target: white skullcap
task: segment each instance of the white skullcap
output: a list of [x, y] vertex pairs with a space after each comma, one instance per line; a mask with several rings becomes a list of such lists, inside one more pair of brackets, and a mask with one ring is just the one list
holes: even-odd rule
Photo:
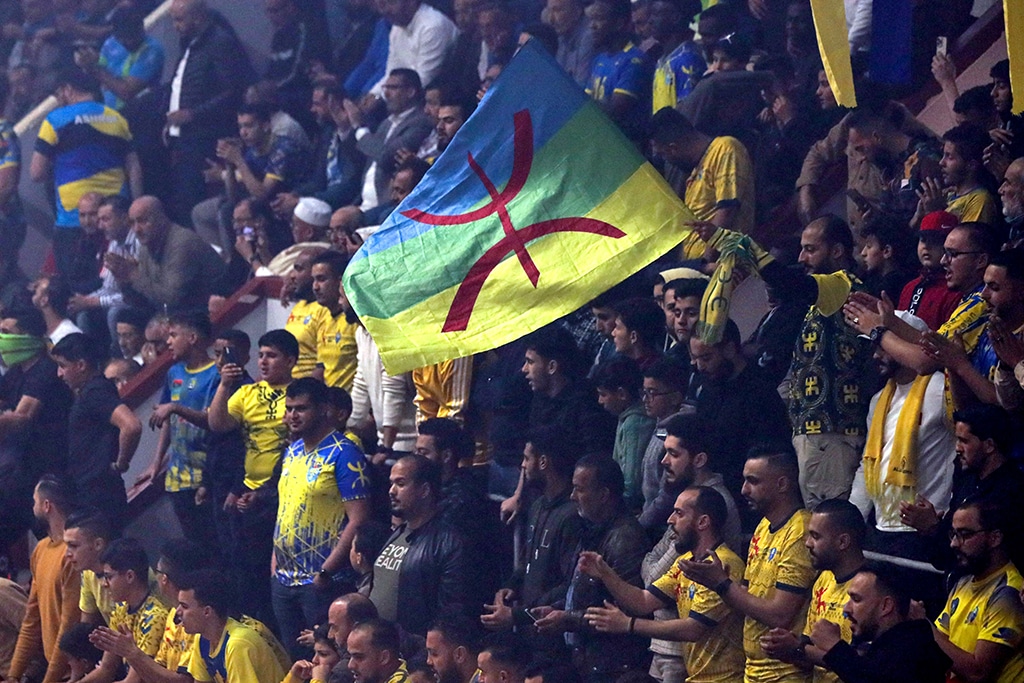
[[930, 329], [925, 321], [910, 312], [901, 310], [894, 311], [896, 316], [919, 332], [926, 332]]
[[320, 227], [325, 228], [329, 226], [332, 211], [330, 205], [319, 199], [308, 197], [303, 197], [299, 201], [294, 210], [294, 216], [304, 222], [316, 227]]

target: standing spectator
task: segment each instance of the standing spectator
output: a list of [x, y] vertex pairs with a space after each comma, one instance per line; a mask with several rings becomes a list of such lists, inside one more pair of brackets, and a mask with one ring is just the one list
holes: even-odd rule
[[105, 39], [99, 52], [90, 47], [76, 49], [76, 63], [100, 81], [105, 104], [112, 109], [123, 112], [127, 105], [144, 91], [159, 86], [163, 73], [165, 55], [163, 46], [157, 39], [146, 34], [143, 13], [135, 8], [120, 8], [113, 14], [113, 34]]
[[1024, 159], [1019, 158], [1012, 161], [1005, 172], [999, 191], [1002, 207], [1003, 216], [1009, 228], [1006, 245], [1012, 248], [1024, 246]]
[[453, 419], [461, 424], [465, 422], [465, 414], [469, 398], [473, 377], [474, 355], [445, 361], [415, 369], [412, 373], [412, 378], [416, 391], [414, 402], [417, 410], [416, 419], [418, 424], [433, 418]]
[[1024, 406], [1024, 385], [1016, 375], [1024, 370], [1024, 357], [1021, 330], [1024, 325], [1024, 249], [1016, 248], [996, 255], [986, 271], [986, 287], [983, 291], [983, 296], [993, 310], [989, 322], [989, 336], [999, 360], [993, 380], [1000, 405], [1011, 413], [1019, 416]]
[[1024, 655], [1019, 648], [1024, 630], [1024, 608], [1018, 594], [1024, 582], [1010, 555], [1019, 537], [1013, 533], [1019, 526], [1018, 520], [1011, 519], [1011, 511], [1000, 500], [979, 498], [968, 502], [954, 513], [950, 533], [950, 545], [956, 556], [958, 568], [964, 571], [951, 590], [945, 607], [934, 623], [935, 638], [943, 652], [952, 660], [951, 673], [958, 677], [975, 677], [979, 680], [1012, 681], [1024, 677]]
[[[380, 7], [383, 18], [391, 24], [385, 72], [389, 77], [397, 69], [415, 70], [421, 84], [430, 84], [437, 78], [446, 55], [457, 39], [458, 29], [448, 17], [421, 0], [386, 0]], [[382, 78], [369, 92], [378, 100], [383, 96], [386, 100], [387, 82]], [[411, 149], [418, 149], [419, 141], [414, 145], [404, 145]]]
[[123, 307], [118, 313], [115, 319], [117, 345], [122, 357], [137, 363], [140, 367], [143, 365], [142, 348], [145, 343], [145, 330], [149, 319], [143, 310], [132, 307]]
[[211, 247], [193, 232], [171, 222], [160, 200], [151, 196], [144, 196], [133, 202], [129, 210], [129, 220], [141, 246], [137, 262], [109, 251], [105, 259], [106, 267], [111, 271], [124, 292], [151, 307], [173, 310], [206, 309], [213, 282], [219, 277], [223, 269], [223, 263]]
[[72, 294], [70, 290], [63, 280], [57, 276], [51, 277], [42, 276], [35, 281], [32, 286], [32, 305], [42, 312], [46, 328], [46, 332], [49, 342], [54, 345], [69, 334], [83, 331], [67, 317], [67, 306]]
[[646, 120], [645, 112], [649, 110], [651, 73], [648, 63], [640, 49], [634, 45], [629, 29], [630, 23], [630, 4], [628, 0], [595, 0], [587, 8], [595, 55], [590, 71], [586, 91], [631, 140], [639, 140], [643, 134], [642, 128]]
[[0, 578], [0, 677], [6, 678], [26, 610], [28, 596], [25, 590], [17, 583], [8, 579]]
[[[100, 272], [101, 286], [89, 294], [74, 294], [69, 301], [69, 312], [77, 316], [77, 323], [89, 336], [102, 337], [102, 328], [107, 327], [111, 341], [117, 342], [117, 318], [124, 305], [122, 290], [112, 272], [104, 264]], [[129, 214], [130, 201], [121, 195], [111, 195], [100, 200], [98, 211], [98, 225], [108, 243], [106, 252], [132, 260], [137, 260], [140, 246], [135, 232], [130, 229]]]
[[300, 121], [310, 119], [308, 107], [311, 90], [308, 74], [312, 61], [327, 56], [329, 48], [320, 39], [321, 33], [310, 26], [309, 21], [303, 14], [297, 0], [267, 0], [264, 6], [266, 15], [275, 31], [271, 39], [269, 61], [263, 77], [275, 84], [282, 107], [288, 113]]
[[560, 66], [582, 87], [587, 87], [590, 77], [590, 69], [594, 54], [593, 37], [589, 19], [584, 16], [585, 4], [580, 0], [547, 0], [544, 18], [555, 30], [558, 36], [558, 47], [555, 57]]
[[655, 69], [652, 90], [652, 115], [665, 107], [675, 108], [693, 89], [707, 68], [699, 48], [693, 40], [694, 36], [690, 26], [694, 18], [702, 9], [699, 0], [655, 0], [650, 4], [652, 36], [660, 53]]
[[259, 382], [243, 385], [244, 368], [236, 362], [228, 362], [220, 368], [221, 380], [208, 411], [208, 422], [211, 431], [221, 433], [242, 429], [246, 445], [242, 491], [235, 499], [226, 501], [239, 513], [233, 516], [233, 538], [237, 571], [248, 578], [245, 599], [249, 613], [262, 621], [270, 621], [270, 584], [266, 580], [272, 549], [278, 499], [274, 484], [276, 471], [286, 445], [287, 428], [282, 422], [285, 411], [285, 394], [298, 354], [298, 345], [293, 335], [284, 330], [270, 330], [258, 340]]
[[926, 178], [916, 212], [911, 222], [915, 228], [925, 214], [933, 211], [946, 210], [959, 218], [960, 222], [981, 222], [992, 225], [998, 217], [999, 211], [995, 196], [985, 185], [992, 180], [983, 163], [983, 152], [990, 142], [987, 132], [972, 124], [961, 124], [943, 134], [943, 150], [939, 165], [941, 172], [941, 179]]
[[[587, 609], [586, 620], [600, 632], [627, 633], [686, 642], [685, 676], [677, 679], [673, 672], [664, 672], [663, 683], [681, 683], [682, 679], [695, 683], [719, 680], [722, 675], [738, 675], [744, 664], [742, 641], [743, 622], [741, 613], [731, 608], [712, 590], [686, 577], [675, 563], [643, 589], [625, 580], [597, 553], [583, 552], [580, 561], [581, 570], [601, 582], [615, 599], [617, 607], [600, 606]], [[668, 522], [677, 534], [674, 549], [680, 559], [715, 557], [738, 576], [744, 572], [744, 562], [725, 543], [723, 534], [726, 517], [725, 501], [714, 489], [692, 485], [679, 494]], [[673, 616], [667, 619], [658, 619], [656, 610], [670, 608]], [[637, 618], [652, 613], [656, 614], [655, 620]], [[623, 609], [636, 616], [630, 617], [623, 613]]]
[[26, 236], [26, 224], [18, 189], [21, 165], [21, 147], [12, 122], [21, 117], [8, 117], [4, 115], [8, 101], [8, 90], [6, 79], [0, 78], [0, 238], [6, 246], [6, 250], [16, 258]]
[[203, 313], [173, 315], [170, 321], [167, 344], [175, 363], [167, 372], [161, 397], [149, 420], [150, 427], [161, 430], [158, 447], [149, 468], [136, 483], [153, 482], [166, 470], [163, 484], [185, 536], [198, 543], [213, 555], [217, 552], [216, 534], [211, 522], [211, 501], [200, 495], [206, 471], [208, 424], [207, 411], [218, 385], [220, 376], [215, 362], [210, 359], [207, 350], [212, 332], [208, 317]]
[[313, 261], [326, 250], [319, 248], [307, 248], [298, 254], [286, 276], [281, 292], [281, 304], [285, 305], [294, 301], [285, 326], [286, 330], [293, 334], [298, 342], [300, 351], [298, 360], [293, 370], [293, 379], [311, 375], [316, 368], [317, 358], [317, 337], [320, 317], [324, 314], [323, 308], [318, 302], [312, 289], [312, 281], [311, 266]]
[[755, 681], [770, 676], [778, 680], [805, 680], [805, 676], [797, 666], [772, 659], [761, 646], [761, 638], [773, 628], [793, 629], [803, 621], [810, 589], [815, 575], [804, 539], [810, 513], [803, 509], [798, 482], [799, 472], [795, 454], [787, 448], [769, 447], [752, 450], [744, 467], [744, 496], [755, 510], [764, 515], [751, 540], [742, 585], [733, 580], [720, 559], [712, 555], [711, 562], [680, 560], [679, 564], [684, 576], [716, 592], [726, 605], [745, 615], [743, 643], [746, 656], [744, 678]]
[[482, 42], [480, 64], [485, 70], [494, 64], [507, 64], [518, 48], [517, 41], [518, 35], [515, 31], [516, 19], [510, 6], [502, 3], [483, 3], [477, 11], [477, 22], [479, 35]]
[[911, 236], [905, 227], [891, 220], [882, 217], [864, 222], [861, 231], [861, 249], [860, 254], [865, 284], [869, 291], [880, 296], [883, 291], [891, 298], [898, 296], [913, 277], [913, 272], [910, 267]]
[[169, 13], [181, 40], [181, 54], [172, 79], [166, 109], [165, 139], [171, 153], [169, 174], [170, 188], [170, 212], [174, 220], [186, 225], [190, 219], [192, 207], [206, 194], [202, 173], [206, 166], [206, 159], [213, 157], [217, 139], [232, 135], [235, 124], [234, 115], [242, 101], [244, 91], [251, 79], [251, 69], [246, 56], [246, 51], [232, 31], [217, 21], [203, 0], [174, 0]]
[[44, 182], [53, 177], [55, 191], [56, 225], [53, 246], [58, 274], [70, 275], [70, 258], [82, 238], [78, 215], [77, 204], [83, 194], [92, 191], [104, 195], [119, 194], [137, 197], [142, 194], [142, 173], [138, 157], [131, 147], [132, 135], [124, 118], [115, 111], [95, 101], [98, 83], [94, 77], [77, 70], [68, 70], [59, 75], [56, 91], [59, 107], [47, 115], [40, 129], [30, 168], [30, 176], [34, 182]]
[[127, 501], [122, 474], [127, 471], [141, 438], [142, 426], [132, 410], [122, 402], [114, 383], [103, 376], [100, 367], [104, 354], [94, 342], [79, 332], [66, 337], [55, 346], [51, 354], [58, 365], [58, 374], [76, 395], [68, 417], [68, 441], [69, 449], [68, 474], [76, 486], [78, 504], [103, 509], [114, 527], [120, 529], [127, 520]]
[[465, 608], [470, 568], [466, 545], [460, 534], [440, 520], [441, 467], [421, 455], [407, 455], [398, 460], [391, 469], [389, 494], [392, 515], [401, 520], [374, 564], [374, 581], [370, 596], [383, 618], [394, 621], [409, 633], [424, 636], [443, 608], [459, 611]]
[[33, 308], [5, 311], [0, 319], [0, 358], [7, 369], [0, 381], [0, 457], [0, 507], [6, 512], [0, 519], [0, 545], [6, 547], [30, 527], [29, 501], [34, 483], [43, 473], [61, 471], [68, 463], [68, 415], [72, 401], [71, 393], [59, 379], [57, 366], [46, 352], [45, 325], [40, 312]]
[[634, 298], [616, 304], [617, 317], [611, 335], [617, 354], [634, 360], [641, 371], [646, 370], [661, 357], [664, 340], [664, 329], [665, 315], [663, 310], [650, 298]]
[[643, 496], [641, 487], [643, 456], [655, 429], [655, 418], [646, 414], [641, 397], [643, 378], [635, 362], [628, 359], [613, 358], [595, 367], [591, 380], [597, 392], [598, 401], [606, 411], [617, 417], [617, 426], [612, 456], [623, 472], [624, 478], [624, 501], [631, 510], [642, 506]]
[[37, 483], [33, 496], [33, 514], [46, 528], [47, 536], [38, 543], [33, 551], [30, 564], [33, 579], [24, 618], [6, 680], [16, 681], [21, 680], [35, 660], [42, 658], [47, 662], [43, 683], [55, 683], [64, 679], [68, 668], [67, 657], [57, 648], [62, 634], [79, 620], [78, 597], [80, 586], [78, 573], [67, 556], [67, 548], [63, 540], [65, 521], [74, 495], [63, 482], [48, 474]]
[[[690, 349], [690, 340], [696, 329], [700, 316], [701, 303], [709, 280], [705, 277], [696, 277], [697, 271], [692, 271], [693, 277], [680, 277], [667, 281], [663, 287], [663, 295], [665, 299], [666, 325], [671, 324], [671, 337], [674, 341], [667, 351], [667, 355], [671, 356], [687, 367], [691, 366]], [[692, 395], [688, 389], [688, 396]]]
[[284, 680], [285, 672], [273, 649], [264, 638], [251, 627], [231, 617], [230, 590], [225, 590], [226, 578], [215, 570], [203, 569], [186, 575], [179, 586], [178, 613], [185, 632], [194, 637], [188, 656], [187, 672], [196, 682], [211, 683], [216, 680], [243, 680], [255, 683], [279, 683]]
[[[949, 499], [953, 476], [950, 452], [955, 451], [954, 438], [946, 423], [943, 374], [918, 375], [917, 371], [900, 363], [879, 346], [873, 353], [885, 386], [871, 399], [867, 421], [868, 431], [862, 462], [856, 473], [850, 499], [860, 509], [866, 521], [874, 516], [874, 527], [869, 531], [867, 547], [878, 552], [924, 561], [928, 560], [928, 552], [920, 536], [900, 518], [901, 503], [921, 498], [937, 502], [942, 507]], [[902, 311], [896, 315], [922, 333], [927, 328], [922, 320]]]
[[317, 366], [313, 373], [314, 377], [318, 376], [329, 386], [351, 390], [357, 369], [356, 324], [349, 321], [341, 298], [341, 280], [348, 261], [346, 256], [335, 251], [325, 251], [315, 258], [310, 266], [313, 293], [322, 310], [318, 319], [316, 338]]
[[[396, 154], [401, 148], [417, 150], [434, 126], [421, 106], [423, 82], [418, 74], [413, 68], [397, 68], [389, 71], [382, 87], [388, 116], [377, 127], [372, 133], [363, 123], [363, 116], [353, 103], [346, 101], [345, 108], [355, 132], [357, 149], [365, 156], [368, 165], [363, 179], [361, 209], [366, 211], [386, 202], [391, 178], [396, 169]], [[417, 3], [419, 0], [391, 0], [401, 4]], [[423, 3], [421, 9], [437, 12]], [[392, 32], [402, 30], [396, 26]]]
[[365, 473], [366, 463], [357, 446], [338, 432], [328, 413], [328, 391], [324, 383], [312, 378], [301, 378], [290, 384], [286, 393], [285, 421], [293, 441], [283, 456], [278, 491], [280, 500], [274, 534], [275, 580], [272, 584], [273, 607], [281, 636], [296, 661], [305, 651], [296, 641], [301, 630], [309, 624], [322, 623], [334, 594], [336, 578], [348, 568], [353, 536], [359, 525], [369, 517], [369, 481]]
[[664, 522], [664, 506], [655, 506], [662, 494], [664, 443], [657, 430], [665, 427], [668, 419], [680, 412], [684, 405], [688, 370], [674, 359], [664, 358], [655, 363], [644, 373], [643, 386], [641, 393], [642, 401], [646, 414], [656, 420], [656, 429], [647, 445], [643, 455], [641, 489], [644, 500], [640, 521], [647, 529], [660, 531]]

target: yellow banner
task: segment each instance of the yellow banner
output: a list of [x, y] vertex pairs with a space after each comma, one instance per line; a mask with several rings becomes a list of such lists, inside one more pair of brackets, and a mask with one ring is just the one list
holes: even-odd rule
[[[855, 108], [856, 103], [845, 13], [844, 0], [811, 0], [813, 16], [819, 50], [825, 72], [836, 100], [840, 106]], [[1019, 0], [1003, 0], [1008, 4]], [[1006, 33], [1009, 39], [1009, 28]]]
[[1024, 2], [1020, 0], [1003, 0], [1005, 27], [1005, 34], [1008, 54], [1011, 90], [1015, 95], [1013, 102], [1012, 113], [1017, 114], [1024, 112]]

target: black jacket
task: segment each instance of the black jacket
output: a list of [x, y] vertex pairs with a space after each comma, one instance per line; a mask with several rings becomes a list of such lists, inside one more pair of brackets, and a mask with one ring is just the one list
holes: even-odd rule
[[244, 48], [236, 36], [216, 21], [211, 21], [210, 25], [190, 42], [184, 41], [181, 47], [182, 58], [187, 50], [189, 55], [182, 80], [179, 108], [191, 110], [193, 117], [192, 122], [181, 127], [182, 138], [207, 139], [237, 135], [236, 113], [241, 102], [246, 87], [254, 80], [253, 71]]
[[581, 382], [567, 387], [554, 397], [535, 392], [531, 403], [529, 423], [531, 427], [555, 427], [562, 431], [568, 442], [578, 445], [580, 453], [599, 452], [612, 452], [618, 419], [600, 407], [596, 398], [596, 393], [588, 383]]
[[952, 662], [935, 641], [930, 624], [925, 619], [899, 623], [874, 640], [861, 655], [848, 643], [840, 642], [824, 655], [824, 662], [829, 669], [837, 674], [843, 683], [942, 683]]
[[[478, 605], [465, 605], [468, 583], [470, 557], [466, 551], [465, 543], [460, 534], [442, 520], [438, 514], [407, 536], [408, 548], [399, 572], [398, 623], [408, 633], [424, 636], [442, 608], [457, 610], [468, 608], [476, 609]], [[394, 531], [387, 543], [392, 542], [407, 531], [404, 523]]]

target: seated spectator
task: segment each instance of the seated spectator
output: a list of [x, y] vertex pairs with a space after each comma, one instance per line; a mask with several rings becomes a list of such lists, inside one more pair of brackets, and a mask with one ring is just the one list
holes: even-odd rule
[[518, 47], [517, 40], [518, 35], [515, 31], [516, 19], [510, 6], [506, 4], [485, 2], [477, 10], [477, 29], [482, 44], [480, 50], [480, 58], [479, 62], [485, 69], [495, 63], [507, 64], [514, 54]]
[[[32, 580], [25, 614], [7, 675], [7, 680], [19, 680], [41, 660], [46, 664], [41, 680], [48, 683], [61, 681], [68, 672], [68, 660], [58, 645], [62, 637], [81, 617], [78, 608], [79, 576], [68, 556], [68, 550], [64, 542], [65, 522], [74, 500], [74, 493], [67, 483], [51, 475], [45, 475], [35, 486], [33, 494], [33, 512], [46, 534], [36, 545], [31, 554], [30, 565]], [[5, 511], [12, 511], [11, 507], [5, 506]]]
[[13, 125], [19, 119], [6, 115], [9, 99], [7, 84], [0, 78], [0, 236], [8, 251], [16, 256], [24, 241], [26, 234], [26, 226], [21, 201], [17, 190], [20, 177], [21, 161], [21, 148]]
[[141, 369], [141, 365], [130, 359], [116, 358], [108, 361], [104, 368], [103, 375], [117, 386], [119, 395], [124, 395], [124, 390], [128, 383]]
[[288, 113], [282, 109], [279, 100], [277, 87], [273, 81], [261, 80], [248, 87], [243, 100], [246, 105], [266, 106], [271, 112], [270, 120], [272, 136], [287, 138], [299, 148], [306, 150], [312, 147], [310, 139], [302, 125]]
[[0, 360], [8, 369], [0, 379], [0, 407], [4, 411], [0, 417], [0, 493], [3, 509], [7, 511], [0, 525], [0, 544], [3, 548], [29, 528], [31, 518], [29, 502], [34, 484], [43, 473], [63, 470], [67, 463], [68, 419], [72, 401], [71, 391], [59, 380], [57, 366], [46, 352], [45, 323], [40, 312], [33, 308], [4, 311], [0, 321]]
[[958, 567], [963, 573], [951, 590], [946, 604], [933, 626], [937, 643], [952, 663], [949, 671], [958, 677], [975, 676], [983, 680], [1012, 680], [1024, 674], [1024, 654], [1020, 650], [1020, 635], [1024, 627], [1024, 608], [1018, 596], [1023, 581], [1010, 556], [1019, 540], [1019, 518], [1010, 517], [1013, 513], [1003, 500], [981, 497], [967, 501], [954, 512], [949, 537]]
[[902, 293], [905, 287], [912, 278], [912, 271], [910, 267], [910, 236], [905, 227], [883, 217], [879, 217], [866, 222], [861, 231], [862, 244], [860, 254], [863, 264], [865, 284], [869, 291], [880, 296], [883, 291], [891, 298], [898, 292]]
[[999, 188], [999, 193], [1002, 204], [1002, 212], [1008, 228], [1007, 246], [1012, 247], [1024, 246], [1024, 160], [1019, 158], [1012, 161], [1007, 168], [1002, 183]]
[[525, 683], [525, 674], [530, 658], [530, 651], [521, 643], [508, 638], [494, 639], [484, 647], [478, 655], [477, 662], [481, 681], [495, 680], [510, 683]]
[[428, 161], [432, 161], [446, 149], [457, 132], [475, 110], [475, 104], [470, 100], [463, 101], [450, 99], [442, 99], [438, 111], [436, 131], [437, 137], [436, 153]]
[[639, 141], [642, 137], [650, 100], [651, 69], [641, 50], [633, 44], [630, 29], [630, 4], [624, 0], [596, 0], [587, 7], [595, 54], [586, 88], [587, 93], [619, 127], [628, 138]]
[[105, 355], [95, 342], [79, 332], [67, 336], [54, 346], [51, 354], [58, 367], [58, 374], [75, 394], [68, 418], [68, 448], [76, 456], [69, 459], [67, 472], [77, 491], [77, 501], [82, 505], [102, 508], [115, 528], [122, 528], [127, 516], [127, 499], [121, 474], [127, 471], [138, 446], [142, 432], [141, 423], [132, 410], [121, 401], [116, 386], [101, 373], [100, 366]]
[[116, 537], [103, 513], [93, 508], [85, 508], [74, 511], [67, 516], [63, 536], [67, 558], [76, 573], [81, 575], [81, 584], [79, 606], [82, 621], [96, 625], [108, 624], [114, 607], [109, 592], [109, 588], [102, 578], [103, 570], [100, 558], [103, 552], [110, 543]]
[[120, 8], [112, 16], [113, 33], [104, 40], [102, 47], [98, 52], [90, 47], [76, 49], [75, 60], [79, 67], [96, 77], [102, 85], [103, 96], [106, 106], [121, 111], [144, 90], [159, 86], [163, 74], [165, 54], [164, 49], [158, 40], [146, 34], [143, 13], [136, 8]]
[[643, 503], [642, 484], [643, 457], [655, 428], [655, 418], [647, 415], [641, 398], [643, 378], [639, 368], [633, 360], [626, 358], [614, 358], [596, 366], [591, 377], [591, 382], [596, 389], [599, 404], [618, 419], [612, 456], [624, 475], [624, 502], [631, 509], [638, 509]]
[[[81, 231], [80, 237], [65, 255], [67, 268], [61, 276], [68, 284], [74, 293], [91, 291], [100, 284], [100, 269], [106, 245], [105, 237], [99, 226], [98, 209], [103, 196], [96, 192], [86, 192], [78, 201], [78, 211], [77, 224]], [[44, 267], [44, 274], [56, 274], [51, 269]]]
[[144, 333], [144, 340], [141, 353], [144, 365], [153, 364], [168, 348], [167, 342], [169, 331], [169, 316], [164, 313], [157, 313], [150, 318], [146, 325]]
[[[441, 484], [441, 467], [421, 455], [407, 455], [399, 459], [392, 467], [390, 477], [391, 514], [401, 520], [374, 565], [374, 581], [370, 596], [383, 618], [390, 617], [407, 632], [423, 636], [444, 607], [456, 610], [463, 609], [471, 588], [467, 580], [470, 575], [468, 549], [461, 535], [443, 522], [440, 516]], [[354, 663], [356, 653], [352, 651], [350, 634], [349, 651]]]
[[741, 34], [734, 34], [722, 38], [711, 47], [711, 59], [708, 65], [708, 72], [711, 74], [746, 70], [747, 65], [750, 60], [752, 49], [750, 42]]
[[[109, 624], [110, 630], [116, 633], [123, 632], [131, 636], [136, 647], [151, 658], [156, 656], [162, 641], [162, 634], [159, 625], [166, 622], [167, 609], [159, 599], [149, 591], [148, 579], [149, 565], [145, 550], [135, 538], [123, 538], [114, 541], [105, 549], [101, 557], [104, 581], [109, 587], [114, 606]], [[95, 683], [115, 680], [120, 666], [125, 663], [120, 655], [106, 650], [98, 668], [82, 679], [83, 683]]]
[[1013, 94], [1010, 79], [1009, 59], [1002, 59], [992, 66], [989, 74], [992, 79], [991, 95], [999, 117], [999, 125], [990, 134], [995, 142], [1006, 147], [1006, 152], [1009, 159], [1014, 159], [1024, 156], [1024, 117], [1013, 113]]
[[359, 577], [356, 583], [357, 591], [360, 595], [368, 598], [373, 582], [373, 566], [386, 545], [392, 531], [388, 524], [371, 519], [356, 527], [354, 532], [350, 557], [350, 565]]
[[395, 624], [380, 618], [375, 618], [354, 625], [349, 633], [345, 646], [348, 656], [347, 668], [358, 683], [389, 683], [407, 680], [407, 665], [401, 654], [400, 632]]
[[[384, 19], [391, 24], [384, 77], [371, 88], [370, 93], [374, 99], [374, 107], [383, 98], [387, 102], [389, 89], [387, 81], [396, 69], [415, 70], [419, 84], [430, 84], [440, 75], [444, 58], [457, 39], [458, 29], [447, 16], [420, 0], [401, 0], [382, 5], [380, 9]], [[359, 127], [354, 120], [352, 126]], [[411, 149], [419, 147], [417, 142]]]
[[992, 311], [989, 321], [988, 336], [999, 359], [993, 380], [1000, 405], [1018, 418], [1024, 408], [1024, 383], [1020, 382], [1024, 375], [1024, 344], [1020, 334], [1024, 326], [1024, 250], [1017, 248], [996, 254], [986, 271], [986, 287], [981, 293]]
[[920, 265], [920, 275], [906, 284], [898, 298], [897, 308], [918, 317], [926, 323], [929, 329], [938, 330], [949, 319], [959, 303], [961, 296], [960, 292], [947, 286], [945, 270], [941, 264], [943, 256], [945, 239], [960, 220], [947, 212], [936, 212], [923, 217], [918, 235], [917, 255]]
[[68, 303], [72, 295], [71, 291], [62, 279], [58, 277], [44, 277], [37, 278], [32, 287], [32, 304], [42, 313], [46, 328], [46, 333], [50, 343], [54, 345], [69, 334], [83, 331], [67, 317]]
[[482, 635], [480, 626], [462, 614], [441, 615], [431, 626], [426, 635], [427, 663], [431, 669], [431, 675], [427, 680], [432, 683], [436, 681], [446, 683], [471, 683], [478, 679], [477, 658], [482, 646]]
[[[953, 214], [962, 222], [980, 222], [992, 225], [998, 218], [998, 207], [994, 195], [985, 185], [992, 185], [992, 179], [983, 165], [983, 153], [990, 140], [985, 131], [970, 124], [961, 124], [943, 134], [943, 152], [939, 164], [941, 171], [941, 185], [937, 179], [928, 178], [923, 189], [923, 195], [919, 201], [917, 210], [911, 222], [911, 227], [917, 227], [924, 215], [933, 211], [946, 210]], [[943, 188], [951, 188], [946, 193]]]
[[0, 676], [6, 676], [17, 641], [21, 625], [25, 615], [27, 605], [28, 591], [19, 584], [9, 579], [0, 579], [0, 612], [4, 615], [3, 622], [0, 626]]
[[389, 185], [388, 201], [383, 201], [375, 207], [363, 212], [360, 223], [365, 226], [374, 226], [383, 224], [400, 203], [407, 197], [421, 180], [429, 169], [429, 164], [417, 157], [411, 157], [397, 165]]
[[660, 358], [664, 325], [664, 313], [653, 300], [645, 298], [637, 298], [617, 303], [615, 307], [618, 313], [611, 334], [617, 354], [627, 357], [635, 361], [641, 371], [645, 370]]
[[[117, 341], [117, 316], [124, 307], [123, 293], [114, 275], [105, 265], [101, 264], [100, 274], [101, 286], [87, 294], [73, 293], [68, 303], [69, 313], [76, 315], [77, 325], [91, 336], [103, 338], [103, 330], [107, 329], [111, 340]], [[97, 214], [99, 227], [107, 242], [106, 252], [129, 259], [137, 260], [139, 251], [139, 243], [135, 232], [130, 229], [129, 213], [130, 201], [121, 195], [111, 195], [100, 200]], [[80, 217], [82, 206], [81, 201], [79, 205]], [[103, 258], [104, 264], [106, 259], [105, 253]]]
[[876, 681], [880, 683], [897, 683], [908, 680], [916, 680], [925, 683], [940, 683], [946, 679], [951, 661], [940, 649], [929, 625], [923, 620], [910, 618], [911, 599], [907, 580], [899, 568], [889, 564], [868, 562], [847, 584], [849, 600], [844, 607], [849, 616], [853, 640], [849, 643], [842, 639], [840, 627], [832, 622], [819, 620], [810, 633], [811, 644], [823, 653], [823, 665], [845, 682]]
[[279, 683], [284, 679], [285, 671], [270, 645], [252, 628], [230, 617], [232, 607], [226, 579], [216, 570], [203, 569], [186, 575], [179, 584], [178, 612], [185, 632], [194, 636], [188, 659], [188, 674], [197, 681], [214, 681], [214, 675], [223, 676], [225, 680], [244, 680], [256, 683]]
[[[884, 386], [872, 399], [868, 415], [868, 434], [862, 462], [855, 476], [850, 499], [860, 509], [866, 521], [874, 516], [874, 527], [869, 531], [867, 547], [875, 551], [923, 561], [930, 557], [927, 548], [912, 527], [906, 525], [900, 514], [901, 502], [923, 498], [945, 504], [949, 499], [953, 476], [949, 455], [955, 449], [953, 436], [946, 424], [946, 408], [944, 398], [944, 375], [938, 372], [928, 375], [918, 375], [916, 370], [901, 364], [881, 347], [876, 347], [874, 354]], [[927, 329], [921, 319], [901, 311], [899, 317], [920, 332]]]
[[321, 200], [310, 197], [304, 197], [297, 203], [291, 219], [291, 229], [293, 244], [275, 255], [268, 264], [252, 263], [256, 277], [281, 276], [287, 274], [300, 254], [309, 248], [330, 249], [330, 243], [326, 241], [326, 232], [329, 225], [331, 214], [330, 205]]
[[[754, 206], [753, 167], [746, 149], [741, 142], [731, 137], [710, 137], [698, 131], [684, 116], [674, 109], [665, 108], [656, 113], [651, 122], [651, 142], [653, 153], [666, 162], [666, 178], [698, 220], [711, 222], [720, 227], [747, 233], [753, 229]], [[698, 240], [687, 240], [684, 244], [683, 258], [702, 256], [703, 247]]]
[[145, 342], [145, 331], [149, 318], [143, 310], [132, 307], [122, 307], [117, 313], [115, 326], [117, 345], [122, 357], [134, 361], [141, 367], [145, 363], [142, 354], [142, 349]]
[[96, 668], [102, 658], [103, 652], [90, 642], [90, 636], [97, 626], [93, 624], [80, 622], [73, 625], [63, 633], [58, 644], [59, 649], [67, 660], [72, 680], [79, 681]]
[[162, 202], [155, 197], [147, 196], [134, 201], [129, 210], [129, 219], [140, 244], [138, 259], [134, 260], [111, 252], [106, 253], [105, 263], [128, 298], [154, 308], [166, 307], [173, 310], [194, 309], [205, 309], [211, 292], [211, 285], [222, 272], [223, 263], [209, 244], [194, 233], [172, 222], [165, 212]]

